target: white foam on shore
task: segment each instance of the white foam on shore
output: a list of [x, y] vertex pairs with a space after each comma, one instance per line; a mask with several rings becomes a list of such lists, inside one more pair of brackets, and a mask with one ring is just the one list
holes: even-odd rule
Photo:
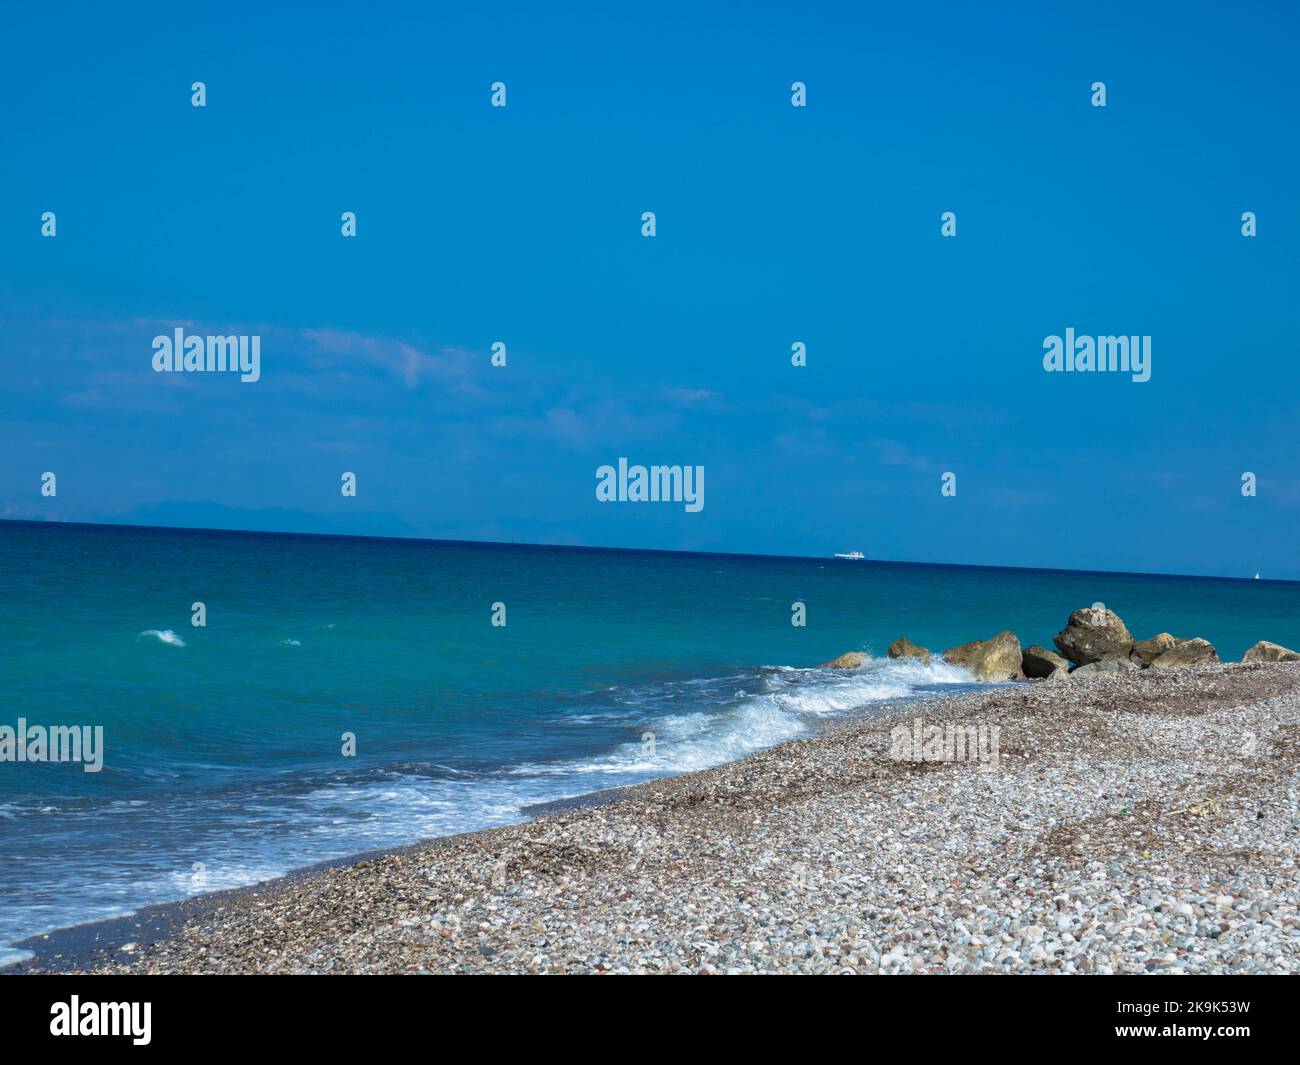
[[[192, 862], [154, 862], [137, 876], [100, 883], [93, 906], [85, 897], [48, 903], [0, 936], [0, 965], [28, 956], [10, 945], [15, 935], [128, 913], [142, 905], [261, 882], [313, 863], [395, 845], [524, 821], [528, 807], [719, 765], [813, 732], [819, 722], [864, 712], [881, 703], [904, 699], [947, 686], [979, 687], [967, 671], [933, 659], [929, 662], [870, 659], [859, 669], [769, 667], [725, 676], [616, 687], [622, 705], [596, 715], [574, 714], [568, 722], [607, 720], [612, 709], [637, 738], [594, 757], [521, 764], [482, 775], [430, 764], [438, 775], [399, 771], [383, 781], [340, 780], [295, 793], [245, 800], [244, 811], [275, 823], [297, 826], [293, 833], [270, 840], [257, 831], [234, 832], [225, 837], [220, 854], [203, 855], [203, 875], [195, 878]], [[171, 629], [140, 634], [184, 646]], [[653, 732], [653, 749], [640, 738]], [[0, 816], [13, 816], [13, 811], [0, 806]]]
[[35, 957], [34, 953], [30, 951], [17, 949], [6, 945], [0, 941], [0, 967], [11, 965], [20, 962], [28, 960]]
[[[524, 776], [587, 776], [594, 774], [648, 778], [709, 768], [810, 733], [816, 721], [867, 710], [874, 704], [916, 696], [923, 691], [949, 685], [976, 685], [969, 671], [934, 658], [928, 661], [872, 658], [857, 670], [770, 668], [750, 677], [737, 678], [755, 689], [738, 688], [733, 705], [725, 708], [674, 714], [647, 714], [643, 732], [653, 734], [653, 746], [646, 739], [630, 742], [601, 757], [549, 763], [525, 763], [511, 771]], [[616, 786], [626, 781], [612, 780], [602, 786]]]

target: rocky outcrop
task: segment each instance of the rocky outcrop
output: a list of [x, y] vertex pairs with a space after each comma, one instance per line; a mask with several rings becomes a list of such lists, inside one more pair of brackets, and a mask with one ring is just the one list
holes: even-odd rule
[[931, 652], [927, 649], [910, 641], [907, 637], [901, 636], [890, 645], [887, 651], [888, 658], [899, 659], [916, 658], [927, 660], [931, 657]]
[[1078, 666], [1108, 659], [1128, 658], [1135, 643], [1134, 638], [1118, 615], [1102, 606], [1075, 610], [1070, 616], [1066, 627], [1054, 637], [1054, 642], [1060, 653]]
[[[1215, 647], [1204, 638], [1180, 639], [1165, 631], [1137, 642], [1120, 617], [1100, 605], [1073, 611], [1065, 628], [1053, 638], [1059, 653], [1037, 644], [1022, 649], [1016, 634], [1007, 629], [987, 640], [978, 640], [942, 651], [943, 661], [967, 668], [978, 681], [989, 682], [1024, 679], [1061, 681], [1068, 678], [1118, 674], [1144, 668], [1182, 668], [1220, 661]], [[1300, 662], [1300, 652], [1262, 639], [1244, 653], [1242, 662]], [[929, 661], [933, 652], [902, 635], [887, 647], [889, 659]], [[866, 652], [853, 651], [821, 664], [825, 668], [852, 670], [861, 668], [872, 659]]]
[[1176, 641], [1175, 645], [1153, 660], [1150, 668], [1156, 669], [1189, 667], [1219, 661], [1216, 649], [1207, 641], [1200, 637]]
[[1006, 681], [1021, 676], [1022, 653], [1018, 638], [1009, 630], [1005, 630], [988, 640], [975, 641], [946, 650], [943, 654], [944, 660], [952, 664], [966, 667], [977, 680], [988, 682]]
[[1242, 662], [1295, 662], [1300, 661], [1300, 653], [1272, 642], [1261, 640], [1246, 651], [1242, 658]]
[[1163, 632], [1146, 640], [1140, 641], [1134, 645], [1131, 657], [1136, 660], [1144, 667], [1148, 666], [1158, 657], [1174, 647], [1178, 643], [1177, 639], [1167, 632]]
[[[1062, 680], [1067, 678], [1121, 673], [1144, 668], [1177, 668], [1219, 662], [1217, 651], [1205, 638], [1180, 639], [1167, 632], [1136, 642], [1123, 621], [1114, 612], [1099, 606], [1074, 611], [1054, 642], [1060, 653], [1036, 644], [1022, 650], [1017, 636], [1008, 629], [987, 640], [978, 640], [942, 651], [943, 661], [967, 668], [978, 681], [994, 682], [1018, 679]], [[1300, 653], [1278, 644], [1261, 640], [1244, 653], [1242, 662], [1300, 662]], [[897, 660], [929, 660], [933, 653], [902, 635], [889, 645], [887, 657]], [[852, 651], [823, 663], [821, 667], [847, 670], [860, 669], [872, 659], [866, 652]]]
[[1038, 645], [1032, 645], [1024, 651], [1022, 657], [1022, 670], [1025, 678], [1050, 678], [1057, 669], [1068, 671], [1070, 665], [1065, 658], [1055, 652]]

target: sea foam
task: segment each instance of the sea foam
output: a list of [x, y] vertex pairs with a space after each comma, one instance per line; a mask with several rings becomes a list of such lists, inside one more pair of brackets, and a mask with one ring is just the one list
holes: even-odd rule
[[143, 637], [154, 637], [160, 642], [180, 647], [186, 646], [183, 640], [172, 630], [168, 629], [164, 630], [146, 630], [138, 634]]

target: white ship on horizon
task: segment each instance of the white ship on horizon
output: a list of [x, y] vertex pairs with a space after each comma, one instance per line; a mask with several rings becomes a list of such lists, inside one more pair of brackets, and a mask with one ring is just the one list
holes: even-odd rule
[[861, 551], [854, 551], [846, 553], [835, 553], [833, 557], [853, 560], [863, 560], [865, 557]]

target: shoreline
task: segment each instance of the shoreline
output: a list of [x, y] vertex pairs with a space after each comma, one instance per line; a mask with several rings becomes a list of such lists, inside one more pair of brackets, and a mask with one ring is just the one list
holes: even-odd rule
[[[679, 777], [709, 772], [736, 762], [727, 762], [702, 770], [667, 775], [634, 784], [585, 792], [520, 807], [521, 820], [511, 824], [463, 831], [359, 851], [295, 867], [258, 883], [225, 888], [164, 902], [149, 903], [127, 913], [59, 927], [7, 944], [12, 949], [30, 951], [33, 956], [0, 965], [0, 976], [76, 972], [120, 961], [118, 953], [123, 946], [149, 945], [173, 938], [182, 928], [230, 902], [238, 904], [242, 897], [333, 869], [346, 868], [528, 824], [542, 817], [570, 813], [629, 800], [635, 790]], [[927, 691], [868, 707], [871, 718], [923, 704], [935, 695]], [[803, 742], [845, 722], [829, 722], [821, 732], [785, 743]]]
[[[1101, 676], [883, 703], [870, 714], [716, 767], [533, 807], [531, 820], [323, 862], [259, 884], [144, 908], [133, 915], [61, 929], [22, 943], [38, 956], [0, 969], [3, 974], [63, 971], [140, 972], [288, 972], [1043, 971], [1300, 971], [1300, 907], [1290, 783], [1300, 755], [1300, 665], [1250, 663]], [[902, 762], [889, 758], [890, 725], [921, 714], [928, 723], [994, 723], [1001, 730], [1001, 763], [992, 771], [962, 762]]]
[[294, 868], [259, 883], [221, 889], [171, 901], [149, 904], [121, 915], [56, 928], [13, 943], [12, 949], [31, 951], [35, 956], [0, 965], [0, 976], [76, 972], [117, 961], [120, 948], [127, 945], [152, 945], [172, 938], [187, 925], [230, 904], [238, 905], [243, 897], [332, 870], [435, 847], [527, 823], [539, 817], [570, 812], [623, 801], [625, 790], [645, 786], [640, 784], [620, 788], [603, 789], [522, 807], [525, 820], [513, 824], [420, 839], [409, 843], [360, 851]]
[[[120, 948], [127, 945], [151, 945], [174, 937], [184, 926], [231, 902], [238, 904], [241, 897], [332, 869], [344, 868], [524, 825], [549, 815], [560, 815], [634, 799], [633, 791], [668, 780], [707, 772], [737, 763], [729, 762], [689, 773], [670, 774], [634, 784], [601, 789], [527, 805], [521, 808], [522, 820], [511, 824], [429, 837], [401, 844], [364, 850], [299, 866], [258, 883], [220, 889], [179, 899], [147, 904], [125, 914], [60, 927], [14, 942], [10, 948], [30, 952], [35, 956], [0, 965], [0, 976], [80, 971], [118, 961]], [[867, 707], [869, 712], [851, 720], [874, 719], [923, 705], [938, 694], [925, 691]], [[814, 735], [784, 742], [798, 744], [849, 722], [830, 721]]]
[[291, 869], [258, 883], [225, 888], [164, 902], [147, 904], [127, 913], [59, 927], [13, 942], [11, 949], [30, 951], [34, 956], [0, 965], [0, 976], [75, 972], [117, 961], [120, 948], [127, 945], [151, 945], [174, 937], [184, 926], [229, 903], [238, 904], [243, 897], [333, 869], [344, 868], [483, 835], [529, 823], [541, 817], [569, 813], [624, 801], [630, 791], [674, 777], [666, 776], [622, 787], [605, 788], [521, 807], [522, 820], [512, 824], [424, 838], [412, 842], [354, 852]]
[[[0, 964], [0, 976], [79, 971], [121, 960], [117, 954], [122, 946], [157, 943], [175, 936], [186, 925], [244, 896], [324, 871], [351, 866], [532, 823], [540, 817], [563, 814], [625, 801], [638, 789], [679, 777], [708, 772], [736, 762], [724, 762], [706, 769], [665, 775], [633, 784], [600, 789], [521, 806], [521, 820], [510, 824], [463, 831], [358, 851], [296, 867], [257, 883], [219, 889], [179, 899], [147, 904], [127, 913], [59, 927], [7, 944], [11, 949], [28, 951], [35, 956]], [[827, 721], [812, 735], [783, 742], [796, 743], [811, 739], [849, 722], [919, 707], [943, 693], [919, 692], [862, 708], [867, 712], [846, 720]]]

